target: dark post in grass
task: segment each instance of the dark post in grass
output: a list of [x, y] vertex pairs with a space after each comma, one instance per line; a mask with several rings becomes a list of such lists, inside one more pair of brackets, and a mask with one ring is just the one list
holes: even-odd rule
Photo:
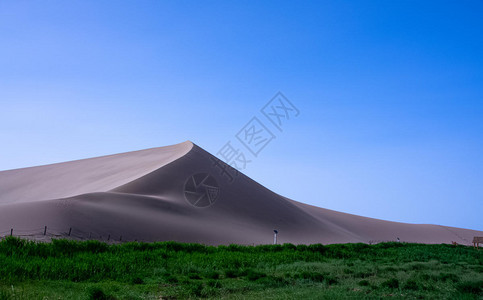
[[44, 231], [43, 235], [45, 236], [47, 231], [47, 226], [44, 227]]
[[483, 243], [483, 237], [477, 237], [475, 236], [473, 240], [473, 245], [475, 249], [476, 247], [479, 251], [479, 244], [482, 243]]
[[13, 228], [11, 228], [10, 236], [14, 235], [13, 234]]
[[278, 230], [273, 230], [274, 232], [274, 245], [277, 244], [277, 238]]
[[119, 242], [120, 241], [122, 241], [122, 236], [121, 234]]
[[110, 235], [109, 233], [107, 241], [108, 240], [109, 242], [110, 238]]
[[71, 236], [72, 228], [70, 228], [69, 231], [68, 236]]

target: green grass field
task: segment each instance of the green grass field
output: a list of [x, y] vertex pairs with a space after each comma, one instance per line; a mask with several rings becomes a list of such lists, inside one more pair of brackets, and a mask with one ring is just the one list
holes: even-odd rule
[[309, 245], [221, 246], [217, 247], [170, 242], [150, 243], [129, 243], [110, 245], [95, 241], [80, 242], [65, 240], [55, 240], [50, 243], [36, 243], [14, 238], [6, 238], [0, 242], [0, 299], [184, 299], [188, 298], [265, 299], [303, 299], [390, 298], [473, 299], [483, 299], [483, 251], [464, 246], [385, 243], [374, 245], [359, 244]]

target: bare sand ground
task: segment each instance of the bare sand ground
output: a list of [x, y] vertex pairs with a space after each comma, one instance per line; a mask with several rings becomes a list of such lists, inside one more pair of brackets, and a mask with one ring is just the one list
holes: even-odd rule
[[[158, 241], [169, 240], [210, 244], [267, 244], [273, 242], [273, 229], [278, 229], [278, 243], [330, 243], [394, 241], [398, 238], [404, 242], [470, 244], [473, 236], [483, 236], [482, 231], [434, 225], [399, 223], [368, 218], [324, 209], [288, 199], [273, 192], [223, 163], [207, 152], [189, 141], [176, 145], [56, 164], [0, 172], [0, 236], [10, 235], [10, 228], [14, 228], [13, 234], [41, 240], [51, 237], [67, 236], [70, 230], [72, 238], [84, 239]], [[42, 234], [47, 225], [47, 236]]]

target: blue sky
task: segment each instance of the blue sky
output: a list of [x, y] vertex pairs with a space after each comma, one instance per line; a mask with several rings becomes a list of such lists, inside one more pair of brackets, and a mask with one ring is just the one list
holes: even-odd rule
[[0, 170], [44, 164], [167, 145], [190, 140], [214, 154], [229, 140], [236, 142], [235, 134], [255, 115], [265, 122], [259, 110], [280, 90], [300, 111], [300, 115], [285, 124], [282, 133], [271, 127], [276, 137], [247, 167], [245, 173], [272, 190], [296, 200], [339, 211], [402, 222], [441, 224], [483, 230], [481, 215], [483, 197], [483, 1], [316, 1], [312, 2], [250, 1], [1, 1], [0, 9]]

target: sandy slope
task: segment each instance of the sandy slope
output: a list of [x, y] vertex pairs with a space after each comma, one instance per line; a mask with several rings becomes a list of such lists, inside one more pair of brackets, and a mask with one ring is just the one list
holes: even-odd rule
[[107, 191], [136, 179], [157, 169], [181, 157], [191, 150], [193, 145], [188, 141], [177, 145], [93, 158], [35, 167], [11, 170], [0, 172], [0, 204], [36, 201], [68, 197], [98, 191]]
[[[398, 237], [403, 241], [430, 243], [449, 243], [453, 241], [468, 245], [474, 235], [483, 236], [483, 232], [435, 225], [420, 225], [389, 222], [342, 213], [315, 207], [288, 199], [274, 193], [227, 166], [202, 149], [190, 142], [176, 145], [51, 165], [0, 172], [0, 235], [10, 233], [10, 228], [14, 228], [14, 234], [29, 234], [34, 238], [43, 239], [43, 228], [47, 225], [49, 233], [64, 235], [72, 228], [71, 236], [81, 238], [96, 238], [116, 240], [171, 240], [212, 244], [227, 244], [232, 243], [251, 244], [272, 243], [274, 229], [279, 229], [279, 243], [323, 243], [364, 242], [394, 240]], [[195, 207], [186, 200], [195, 195], [199, 205], [210, 204], [202, 186], [194, 193], [190, 185], [192, 174], [209, 174], [220, 189], [209, 189], [217, 200], [209, 207]], [[199, 175], [203, 179], [207, 175]]]

